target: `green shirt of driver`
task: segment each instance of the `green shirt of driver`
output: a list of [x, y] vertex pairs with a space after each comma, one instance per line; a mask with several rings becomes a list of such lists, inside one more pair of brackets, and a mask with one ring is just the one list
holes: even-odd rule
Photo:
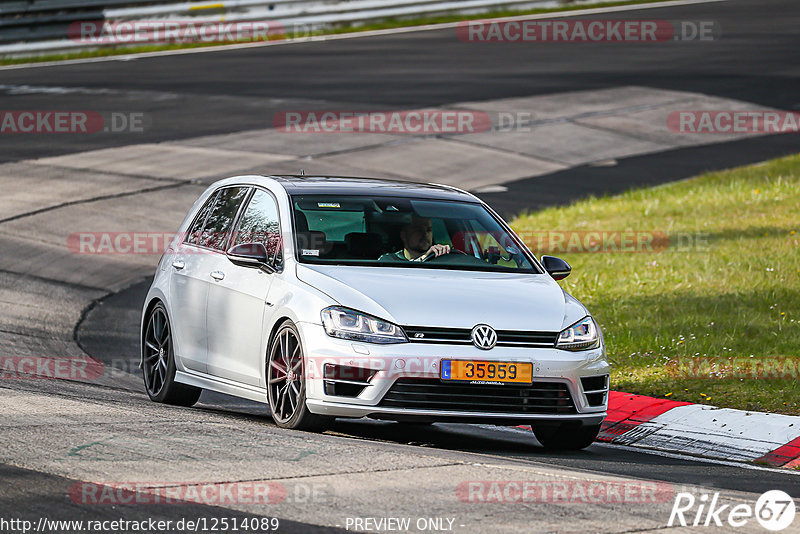
[[387, 253], [382, 255], [377, 259], [380, 261], [394, 260], [407, 261], [415, 261], [410, 256], [406, 248], [401, 250], [393, 253]]

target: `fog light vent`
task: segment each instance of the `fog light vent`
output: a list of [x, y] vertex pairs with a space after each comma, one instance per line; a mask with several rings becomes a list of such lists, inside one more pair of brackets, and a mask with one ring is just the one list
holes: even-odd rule
[[588, 404], [593, 407], [604, 405], [609, 384], [609, 375], [599, 375], [601, 376], [585, 377], [581, 377], [581, 382]]
[[378, 371], [359, 367], [345, 366], [333, 364], [326, 364], [324, 367], [324, 390], [326, 395], [331, 395], [345, 397], [357, 397], [368, 386], [370, 381]]

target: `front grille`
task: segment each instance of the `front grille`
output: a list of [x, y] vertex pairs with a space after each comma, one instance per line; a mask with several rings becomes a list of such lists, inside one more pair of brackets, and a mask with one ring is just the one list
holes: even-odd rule
[[478, 385], [442, 382], [437, 379], [413, 378], [401, 378], [396, 381], [381, 401], [380, 406], [384, 407], [414, 409], [442, 410], [466, 412], [485, 412], [509, 414], [563, 414], [576, 413], [574, 404], [566, 384], [550, 382], [535, 382], [530, 385], [519, 386], [513, 385]]
[[[458, 344], [467, 345], [472, 344], [470, 329], [422, 327], [416, 326], [404, 326], [403, 328], [410, 342], [417, 343]], [[530, 331], [497, 330], [497, 341], [496, 346], [515, 347], [554, 347], [559, 333]]]

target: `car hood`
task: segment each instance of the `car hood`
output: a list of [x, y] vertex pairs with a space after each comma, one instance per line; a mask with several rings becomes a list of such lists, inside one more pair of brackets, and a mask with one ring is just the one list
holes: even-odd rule
[[340, 305], [355, 309], [401, 325], [459, 328], [471, 328], [478, 324], [487, 324], [498, 330], [520, 330], [557, 332], [586, 316], [585, 308], [564, 292], [550, 276], [538, 274], [493, 273], [450, 270], [385, 267], [297, 265], [297, 278], [327, 294]]

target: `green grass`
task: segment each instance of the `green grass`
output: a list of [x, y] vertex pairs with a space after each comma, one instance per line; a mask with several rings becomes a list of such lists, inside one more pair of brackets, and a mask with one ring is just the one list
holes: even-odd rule
[[[796, 372], [791, 379], [744, 377], [731, 369], [767, 364], [787, 358], [796, 364], [800, 354], [800, 162], [800, 155], [743, 168], [706, 174], [696, 178], [649, 189], [634, 190], [615, 197], [593, 198], [562, 208], [554, 208], [520, 216], [512, 224], [518, 232], [546, 229], [589, 231], [658, 231], [672, 235], [683, 232], [701, 237], [699, 246], [687, 248], [669, 247], [660, 252], [628, 253], [577, 253], [559, 254], [573, 265], [573, 274], [563, 282], [565, 289], [586, 304], [603, 328], [612, 365], [612, 388], [623, 391], [732, 408], [800, 414], [800, 381]], [[729, 363], [719, 368], [696, 366], [706, 357]], [[674, 373], [675, 367], [694, 369], [699, 373]]]
[[[268, 40], [277, 40], [368, 31], [472, 20], [477, 20], [500, 17], [563, 12], [602, 7], [622, 6], [660, 2], [665, 0], [621, 0], [623, 1], [600, 2], [588, 4], [526, 10], [498, 10], [476, 15], [448, 15], [412, 18], [392, 19], [361, 25], [344, 25], [326, 30], [301, 34], [289, 33], [282, 35], [271, 36]], [[137, 46], [120, 46], [70, 53], [17, 57], [0, 57], [0, 65], [11, 65], [101, 57], [184, 49], [218, 47], [237, 43], [233, 42], [214, 42], [210, 43], [160, 44]]]

